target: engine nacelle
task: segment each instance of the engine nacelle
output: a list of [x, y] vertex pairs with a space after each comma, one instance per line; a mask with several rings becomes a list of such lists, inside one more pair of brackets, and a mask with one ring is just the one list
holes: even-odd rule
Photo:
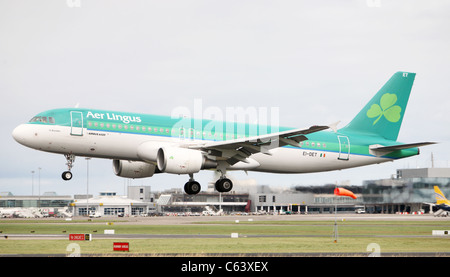
[[157, 166], [161, 172], [177, 174], [190, 174], [199, 172], [201, 169], [212, 168], [217, 166], [216, 162], [208, 159], [205, 157], [203, 155], [200, 151], [183, 148], [173, 147], [163, 147], [158, 150], [157, 161]]
[[128, 178], [139, 178], [152, 177], [157, 170], [156, 165], [144, 162], [135, 161], [117, 160], [113, 160], [113, 165], [114, 173], [118, 176]]
[[139, 147], [138, 146], [137, 153], [138, 157], [145, 161], [152, 162], [156, 162], [158, 151], [164, 145], [160, 145], [163, 143], [157, 142], [150, 141], [142, 143]]

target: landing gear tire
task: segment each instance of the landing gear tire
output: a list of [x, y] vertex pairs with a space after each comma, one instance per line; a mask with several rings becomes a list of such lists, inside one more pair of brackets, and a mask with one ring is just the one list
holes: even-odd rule
[[215, 187], [218, 192], [228, 192], [232, 190], [233, 186], [233, 184], [231, 180], [226, 178], [221, 178], [223, 179], [219, 179], [215, 184]]
[[62, 173], [62, 179], [67, 181], [72, 179], [73, 176], [71, 172], [70, 171], [66, 171]]
[[66, 181], [71, 180], [73, 176], [71, 172], [72, 167], [75, 160], [75, 155], [71, 154], [65, 154], [64, 156], [66, 159], [67, 163], [66, 163], [68, 170], [63, 172], [62, 175], [62, 179]]
[[199, 183], [195, 181], [190, 181], [186, 183], [184, 187], [185, 192], [190, 195], [197, 194], [201, 191], [201, 187]]

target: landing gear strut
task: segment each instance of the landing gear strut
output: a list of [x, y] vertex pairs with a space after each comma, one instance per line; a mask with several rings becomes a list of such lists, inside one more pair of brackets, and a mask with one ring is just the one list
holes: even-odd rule
[[73, 175], [71, 172], [72, 167], [75, 160], [75, 155], [71, 154], [66, 154], [64, 155], [67, 161], [66, 166], [67, 164], [68, 170], [69, 171], [64, 171], [62, 174], [62, 179], [67, 181], [72, 179]]
[[198, 194], [201, 190], [201, 187], [199, 183], [193, 179], [193, 174], [189, 174], [190, 178], [188, 182], [185, 184], [184, 189], [186, 193], [190, 195], [194, 194]]

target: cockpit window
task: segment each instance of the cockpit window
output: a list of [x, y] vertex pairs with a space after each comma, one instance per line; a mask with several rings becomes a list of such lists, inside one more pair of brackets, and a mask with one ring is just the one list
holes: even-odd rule
[[29, 122], [35, 122], [48, 123], [55, 124], [55, 120], [54, 117], [37, 116], [33, 117]]
[[40, 121], [40, 117], [34, 117], [28, 122], [39, 122]]

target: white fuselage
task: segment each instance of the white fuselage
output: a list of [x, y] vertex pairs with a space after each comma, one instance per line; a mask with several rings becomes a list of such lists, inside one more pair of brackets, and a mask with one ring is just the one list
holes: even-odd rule
[[[15, 129], [13, 133], [14, 138], [20, 143], [31, 148], [43, 151], [62, 154], [72, 154], [76, 156], [80, 156], [122, 160], [140, 161], [144, 160], [138, 154], [139, 146], [150, 141], [161, 147], [166, 146], [177, 146], [182, 147], [200, 142], [196, 140], [184, 139], [164, 136], [145, 135], [116, 132], [112, 132], [84, 129], [80, 131], [80, 135], [73, 135], [71, 127], [55, 125], [22, 124]], [[257, 153], [251, 156], [250, 163], [239, 162], [226, 169], [231, 170], [244, 170], [277, 173], [303, 173], [336, 170], [380, 163], [393, 160], [388, 158], [364, 155], [352, 154], [348, 151], [342, 159], [342, 153], [334, 151], [310, 149], [299, 147], [281, 147], [270, 150], [270, 154]]]

